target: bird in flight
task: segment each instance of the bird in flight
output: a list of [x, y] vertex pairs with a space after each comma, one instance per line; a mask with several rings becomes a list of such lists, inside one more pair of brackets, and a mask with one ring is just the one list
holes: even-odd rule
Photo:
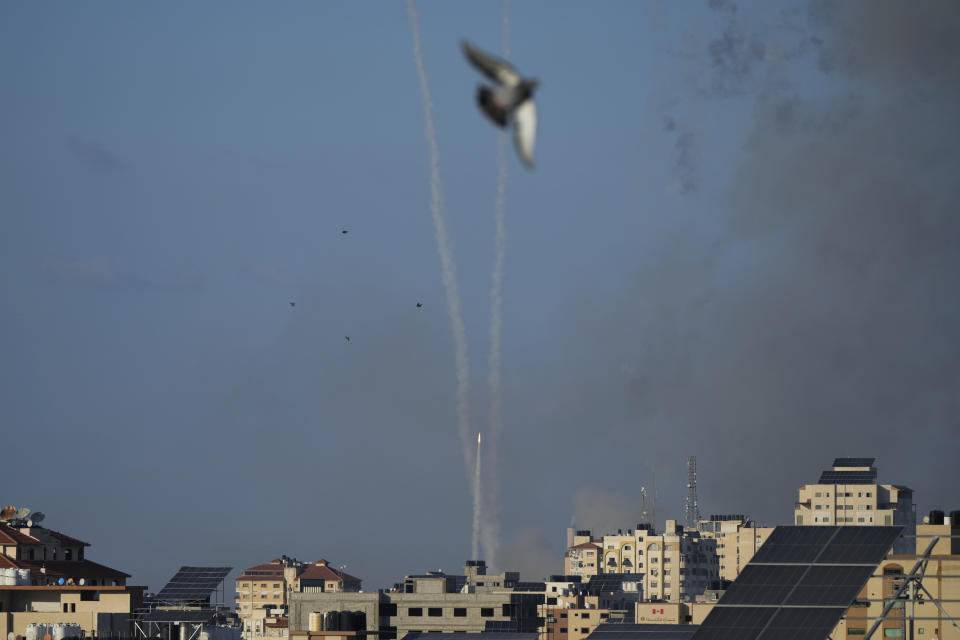
[[351, 339], [350, 336], [344, 336], [346, 342], [350, 342]]
[[418, 301], [416, 304], [417, 309], [418, 308], [422, 308], [423, 306], [423, 304], [422, 303]]
[[296, 303], [292, 301], [289, 303], [291, 307], [295, 307]]
[[462, 49], [468, 60], [475, 68], [496, 83], [496, 87], [479, 86], [477, 92], [477, 100], [481, 109], [494, 123], [503, 128], [512, 120], [514, 132], [514, 144], [519, 157], [527, 167], [533, 167], [537, 121], [537, 117], [533, 94], [539, 83], [538, 79], [522, 77], [507, 61], [480, 50], [464, 40], [462, 44]]
[[349, 231], [345, 229], [343, 229], [342, 231], [341, 229], [341, 234], [344, 235], [348, 234]]

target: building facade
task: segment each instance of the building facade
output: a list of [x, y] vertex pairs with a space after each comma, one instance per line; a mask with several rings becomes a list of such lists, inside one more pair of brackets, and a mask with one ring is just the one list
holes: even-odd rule
[[761, 527], [744, 515], [736, 514], [732, 515], [712, 515], [706, 520], [701, 520], [697, 525], [702, 537], [716, 540], [719, 565], [719, 576], [721, 580], [733, 581], [773, 531], [775, 527]]
[[[885, 605], [892, 601], [892, 608], [874, 633], [873, 638], [906, 638], [938, 640], [960, 640], [960, 630], [955, 625], [960, 622], [960, 511], [954, 511], [949, 518], [943, 518], [942, 512], [934, 512], [924, 523], [917, 526], [914, 547], [910, 554], [891, 553], [881, 564], [830, 636], [835, 640], [860, 640], [881, 615]], [[895, 599], [894, 595], [930, 545], [937, 538], [919, 582], [923, 587], [910, 586], [903, 595]]]
[[[912, 490], [904, 486], [877, 483], [877, 471], [874, 458], [837, 458], [830, 470], [823, 471], [817, 483], [800, 487], [795, 505], [794, 524], [818, 526], [842, 525], [880, 526], [903, 525], [908, 536], [915, 533], [915, 520]], [[905, 538], [900, 540], [895, 550], [900, 553], [911, 553], [910, 540]]]
[[87, 636], [111, 633], [130, 634], [130, 614], [142, 606], [144, 586], [127, 586], [128, 574], [91, 561], [84, 556], [90, 544], [23, 519], [9, 519], [0, 523], [0, 570], [13, 573], [17, 578], [0, 585], [0, 638], [7, 638], [9, 633], [23, 637], [29, 624], [78, 624]]
[[578, 532], [570, 541], [575, 543], [566, 552], [565, 564], [569, 573], [575, 574], [579, 566], [573, 566], [572, 558], [586, 557], [596, 547], [598, 575], [632, 573], [642, 574], [641, 591], [645, 600], [669, 601], [674, 602], [691, 601], [704, 592], [710, 583], [719, 578], [719, 563], [716, 540], [702, 536], [698, 530], [685, 531], [675, 520], [667, 520], [665, 531], [659, 534], [649, 524], [640, 524], [637, 528], [606, 535], [593, 541], [588, 531]]

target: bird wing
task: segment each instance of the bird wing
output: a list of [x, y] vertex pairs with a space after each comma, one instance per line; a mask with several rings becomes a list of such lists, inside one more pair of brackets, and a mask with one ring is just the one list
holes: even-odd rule
[[521, 160], [529, 167], [533, 167], [537, 120], [536, 108], [533, 98], [528, 98], [517, 107], [514, 112], [514, 141], [516, 150]]
[[501, 84], [509, 86], [516, 86], [522, 78], [509, 63], [502, 59], [487, 53], [475, 47], [465, 40], [462, 43], [462, 48], [468, 60], [481, 72], [492, 80]]

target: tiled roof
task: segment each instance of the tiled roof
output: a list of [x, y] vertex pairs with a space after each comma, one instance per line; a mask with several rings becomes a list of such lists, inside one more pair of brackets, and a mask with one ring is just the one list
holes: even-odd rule
[[12, 527], [5, 525], [0, 525], [0, 544], [35, 545], [43, 544], [40, 540], [22, 533], [18, 530]]
[[585, 549], [589, 548], [598, 549], [601, 547], [591, 542], [585, 542], [579, 544], [572, 547], [574, 549]]
[[22, 567], [18, 563], [4, 555], [0, 553], [0, 568], [11, 568], [18, 569]]
[[[298, 577], [300, 580], [319, 580], [340, 581], [341, 577], [340, 573], [335, 572], [327, 566], [314, 564], [305, 569]], [[344, 582], [360, 582], [360, 579], [343, 572], [342, 576]]]
[[132, 577], [125, 573], [88, 560], [70, 561], [63, 560], [59, 561], [48, 561], [19, 561], [23, 568], [27, 568], [37, 575], [43, 575], [40, 568], [45, 568], [45, 575], [69, 578], [97, 578], [116, 579]]
[[57, 531], [46, 529], [46, 532], [53, 537], [57, 539], [63, 544], [73, 546], [83, 546], [87, 547], [92, 546], [88, 543], [66, 535]]

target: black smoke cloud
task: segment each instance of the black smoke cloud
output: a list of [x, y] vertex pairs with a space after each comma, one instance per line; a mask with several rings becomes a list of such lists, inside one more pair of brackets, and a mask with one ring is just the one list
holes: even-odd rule
[[[752, 123], [724, 212], [717, 210], [721, 230], [711, 235], [685, 228], [665, 242], [655, 267], [641, 269], [630, 292], [578, 316], [577, 332], [590, 336], [593, 356], [578, 379], [568, 381], [567, 404], [557, 411], [593, 428], [599, 440], [619, 443], [604, 450], [616, 462], [630, 459], [618, 450], [631, 442], [635, 459], [669, 465], [678, 477], [685, 455], [699, 454], [701, 502], [705, 512], [747, 512], [769, 523], [790, 522], [794, 492], [838, 456], [877, 456], [881, 480], [914, 487], [920, 509], [955, 508], [958, 473], [954, 458], [960, 447], [960, 220], [955, 213], [960, 196], [960, 88], [960, 4], [941, 1], [908, 6], [892, 2], [811, 2], [808, 15], [835, 77], [843, 73], [843, 93], [812, 93], [791, 81], [788, 63], [765, 67], [754, 98]], [[751, 39], [725, 35], [711, 56], [722, 77], [738, 79], [754, 73], [759, 51]], [[683, 491], [675, 487], [665, 496], [679, 518]], [[576, 410], [584, 401], [601, 408], [602, 417]]]

